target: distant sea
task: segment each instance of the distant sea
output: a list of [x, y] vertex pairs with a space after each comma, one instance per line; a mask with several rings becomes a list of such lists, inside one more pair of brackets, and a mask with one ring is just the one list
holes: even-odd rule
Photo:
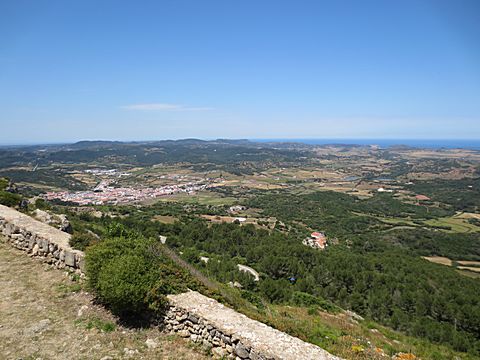
[[314, 145], [341, 144], [354, 145], [377, 145], [383, 148], [386, 148], [399, 145], [403, 145], [411, 147], [424, 148], [430, 148], [434, 149], [447, 148], [451, 149], [454, 148], [471, 149], [480, 150], [480, 139], [476, 140], [436, 139], [357, 139], [282, 139], [251, 139], [251, 141], [260, 142], [293, 142]]

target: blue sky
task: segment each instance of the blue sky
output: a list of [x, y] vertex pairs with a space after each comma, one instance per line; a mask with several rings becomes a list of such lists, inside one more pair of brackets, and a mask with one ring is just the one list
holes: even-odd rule
[[91, 0], [0, 1], [0, 144], [58, 142], [88, 139], [145, 140], [192, 137], [205, 138], [468, 138], [480, 139], [480, 1], [474, 0], [361, 0], [297, 0], [228, 0], [114, 1]]

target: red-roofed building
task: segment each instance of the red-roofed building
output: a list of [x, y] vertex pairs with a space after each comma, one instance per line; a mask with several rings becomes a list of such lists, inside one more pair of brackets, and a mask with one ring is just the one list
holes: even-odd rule
[[427, 201], [431, 200], [430, 198], [424, 195], [419, 194], [421, 195], [416, 195], [415, 198], [420, 201]]
[[327, 245], [327, 239], [324, 233], [318, 232], [312, 232], [310, 238], [306, 238], [302, 243], [306, 245], [314, 248], [318, 248], [324, 250]]

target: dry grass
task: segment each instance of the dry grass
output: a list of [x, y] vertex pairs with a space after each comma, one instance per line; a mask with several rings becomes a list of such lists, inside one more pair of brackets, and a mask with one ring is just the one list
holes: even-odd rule
[[479, 227], [473, 224], [468, 223], [464, 218], [453, 216], [454, 217], [449, 217], [433, 219], [428, 220], [423, 222], [428, 225], [437, 226], [446, 226], [451, 228], [449, 229], [441, 229], [445, 232], [456, 233], [461, 233], [478, 232], [480, 229]]
[[445, 257], [435, 256], [430, 256], [426, 257], [422, 257], [422, 258], [431, 262], [439, 264], [448, 266], [452, 266], [452, 262], [453, 263], [451, 259]]
[[423, 149], [418, 149], [414, 150], [398, 151], [398, 152], [407, 156], [408, 157], [421, 159], [425, 158], [442, 159], [465, 159], [465, 158], [478, 160], [480, 156], [476, 151], [464, 149], [453, 149], [438, 151], [439, 150]]
[[[180, 338], [164, 334], [157, 329], [130, 329], [119, 325], [111, 314], [100, 306], [93, 304], [91, 295], [82, 290], [80, 284], [69, 279], [68, 274], [58, 270], [53, 270], [39, 260], [29, 258], [22, 252], [9, 247], [0, 240], [0, 359], [100, 359], [106, 356], [116, 359], [206, 359], [207, 357]], [[154, 349], [149, 349], [144, 342], [148, 339], [154, 339], [159, 345]], [[133, 351], [131, 355], [127, 353]]]
[[[253, 224], [256, 228], [267, 229], [273, 228], [276, 221], [276, 218], [265, 218], [245, 217], [242, 215], [234, 216], [225, 216], [205, 215], [201, 215], [201, 217], [207, 220], [212, 223], [234, 223], [235, 219], [244, 217], [246, 219], [246, 220], [240, 224]], [[267, 222], [269, 225], [260, 225], [258, 222], [260, 221]]]
[[473, 265], [474, 266], [480, 266], [480, 261], [457, 261], [458, 264], [465, 266]]
[[[456, 266], [456, 268], [460, 274], [467, 276], [473, 277], [477, 277], [480, 272], [480, 261], [455, 261], [455, 263], [462, 266]], [[427, 257], [421, 257], [431, 262], [443, 265], [449, 266], [453, 266], [453, 261], [449, 258], [437, 256], [431, 256]]]
[[456, 219], [457, 218], [472, 219], [470, 218], [480, 219], [480, 214], [474, 213], [465, 212], [455, 215]]
[[460, 270], [466, 270], [474, 272], [480, 273], [480, 268], [476, 267], [460, 266], [456, 267]]
[[175, 216], [163, 215], [157, 215], [153, 217], [153, 220], [158, 221], [162, 223], [169, 224], [173, 224], [174, 222], [178, 220]]
[[272, 190], [284, 188], [284, 186], [275, 184], [271, 184], [266, 182], [259, 182], [253, 181], [249, 182], [245, 181], [246, 182], [242, 182], [242, 185], [247, 187], [249, 188], [263, 190]]

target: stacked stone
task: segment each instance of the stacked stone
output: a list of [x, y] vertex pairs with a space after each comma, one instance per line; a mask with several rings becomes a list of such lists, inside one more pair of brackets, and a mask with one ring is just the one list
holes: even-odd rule
[[167, 330], [189, 339], [209, 349], [215, 357], [241, 360], [246, 359], [261, 360], [340, 360], [340, 359], [317, 346], [308, 343], [266, 325], [258, 321], [249, 318], [222, 304], [195, 291], [188, 291], [180, 294], [168, 295], [170, 306], [165, 316], [164, 323]]
[[56, 268], [70, 268], [80, 273], [83, 272], [84, 265], [83, 254], [81, 251], [61, 248], [59, 245], [35, 233], [34, 229], [21, 228], [9, 222], [0, 216], [0, 231], [4, 236], [9, 244], [16, 248], [27, 252], [30, 256], [43, 257], [47, 263], [51, 264]]
[[224, 333], [205, 320], [194, 315], [180, 308], [174, 306], [170, 306], [165, 315], [163, 322], [166, 330], [199, 344], [206, 349], [210, 351], [214, 357], [219, 358], [235, 359], [268, 360], [273, 359], [256, 353], [253, 349], [242, 343], [239, 338]]

